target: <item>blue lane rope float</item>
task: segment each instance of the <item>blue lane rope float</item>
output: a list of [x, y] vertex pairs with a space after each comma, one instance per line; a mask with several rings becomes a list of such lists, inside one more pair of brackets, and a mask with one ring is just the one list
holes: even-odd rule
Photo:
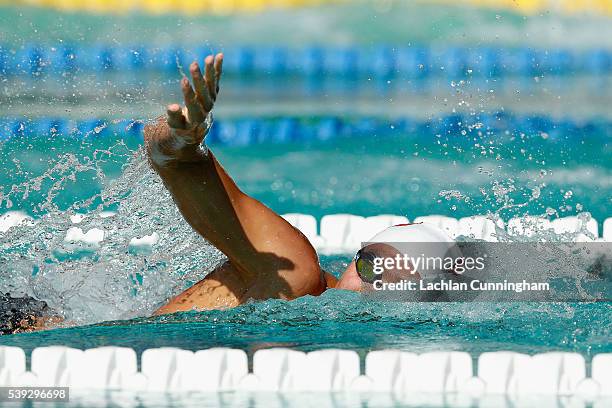
[[[606, 75], [612, 73], [612, 51], [604, 49], [593, 49], [578, 51], [563, 49], [552, 49], [473, 47], [380, 46], [367, 48], [349, 47], [324, 47], [314, 46], [297, 49], [264, 46], [224, 47], [226, 73], [242, 75], [256, 74], [276, 76], [280, 75], [327, 76], [347, 77], [364, 76], [417, 78], [444, 75], [454, 77], [492, 77], [586, 74], [591, 75]], [[212, 47], [201, 47], [189, 50], [176, 46], [163, 47], [99, 45], [86, 46], [64, 44], [56, 46], [45, 46], [37, 44], [14, 46], [0, 44], [0, 76], [43, 75], [59, 75], [78, 72], [127, 72], [139, 70], [158, 71], [175, 71], [178, 66], [186, 67], [195, 59], [201, 60], [208, 54], [214, 51]]]
[[[445, 115], [431, 120], [408, 118], [390, 119], [362, 117], [345, 119], [337, 117], [303, 118], [245, 118], [220, 120], [216, 121], [207, 139], [212, 145], [243, 146], [262, 143], [310, 142], [364, 136], [394, 136], [411, 135], [415, 137], [445, 137], [457, 142], [464, 140], [468, 143], [476, 138], [489, 138], [536, 137], [550, 142], [580, 140], [587, 137], [607, 143], [612, 137], [612, 120], [592, 119], [580, 122], [569, 119], [556, 119], [540, 115], [516, 115], [504, 112], [474, 116], [458, 114]], [[14, 138], [59, 137], [93, 137], [142, 138], [144, 121], [124, 120], [87, 119], [78, 121], [44, 117], [34, 119], [12, 118], [0, 118], [0, 141]]]

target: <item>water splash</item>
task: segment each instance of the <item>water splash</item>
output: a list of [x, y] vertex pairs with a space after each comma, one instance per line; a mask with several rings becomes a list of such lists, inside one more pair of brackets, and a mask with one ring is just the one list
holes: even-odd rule
[[[224, 257], [195, 233], [183, 220], [160, 180], [150, 169], [141, 149], [133, 150], [120, 143], [95, 150], [87, 157], [64, 153], [48, 163], [41, 176], [25, 176], [7, 191], [0, 191], [4, 207], [13, 202], [20, 208], [19, 201], [35, 202], [27, 211], [36, 217], [33, 224], [27, 223], [0, 236], [0, 290], [18, 295], [24, 293], [48, 302], [53, 309], [60, 311], [70, 320], [78, 324], [147, 316], [169, 297], [199, 280]], [[468, 207], [471, 214], [488, 214], [492, 220], [500, 217], [498, 208], [509, 208], [525, 214], [524, 200], [540, 201], [545, 188], [535, 189], [542, 184], [540, 170], [526, 170], [512, 177], [488, 161], [464, 165], [446, 160], [418, 160], [390, 155], [398, 148], [395, 143], [387, 150], [378, 146], [368, 150], [367, 161], [376, 160], [377, 166], [366, 167], [368, 177], [354, 170], [354, 163], [367, 157], [360, 151], [331, 149], [331, 153], [309, 151], [284, 153], [262, 165], [263, 148], [251, 147], [227, 156], [240, 164], [232, 172], [241, 176], [241, 183], [249, 186], [248, 191], [264, 201], [287, 200], [287, 207], [309, 213], [314, 206], [324, 213], [341, 212], [331, 204], [337, 203], [358, 213], [364, 208], [368, 211], [403, 213], [402, 209], [410, 209], [411, 219], [419, 199], [428, 202], [420, 214], [431, 212], [430, 192], [441, 184], [449, 186], [435, 198]], [[100, 242], [87, 244], [65, 241], [66, 233], [76, 226], [85, 234], [98, 229], [105, 235]], [[98, 192], [74, 200], [66, 196], [77, 192], [87, 178], [94, 179], [101, 187]], [[130, 246], [131, 238], [148, 236], [157, 231], [160, 240], [150, 249]], [[108, 168], [110, 163], [120, 161], [118, 157], [127, 162], [116, 178]], [[500, 240], [521, 240], [499, 228], [496, 233]], [[496, 168], [494, 180], [481, 171], [469, 171], [479, 167]], [[465, 179], [449, 184], [443, 179], [450, 171]], [[329, 191], [329, 205], [313, 194]], [[469, 186], [480, 186], [489, 201], [478, 200], [478, 190]], [[568, 239], [548, 230], [551, 241]], [[560, 172], [548, 170], [545, 177], [559, 176]], [[269, 175], [278, 173], [284, 176], [278, 182]], [[111, 217], [101, 218], [109, 210], [116, 214]], [[77, 225], [69, 217], [81, 218], [86, 215]], [[396, 203], [409, 203], [409, 207], [398, 208]], [[544, 234], [524, 238], [535, 241]], [[322, 169], [314, 174], [303, 169]], [[277, 205], [275, 209], [283, 212], [282, 206]]]
[[[46, 191], [44, 199], [35, 207], [43, 216], [0, 235], [0, 291], [15, 294], [26, 294], [47, 302], [52, 309], [59, 311], [73, 324], [84, 324], [107, 320], [126, 319], [150, 314], [170, 296], [200, 280], [224, 257], [190, 228], [181, 216], [161, 182], [148, 165], [142, 147], [133, 153], [118, 179], [108, 180], [104, 173], [102, 156], [112, 153], [97, 151], [94, 157], [82, 159], [72, 154], [62, 155], [40, 176], [14, 186], [0, 197], [8, 208], [14, 195], [26, 196], [33, 191]], [[76, 181], [83, 173], [92, 174], [103, 184], [102, 191], [86, 199], [77, 201], [63, 212], [56, 203], [58, 193], [64, 190], [67, 183]], [[103, 231], [103, 239], [98, 243], [66, 242], [66, 231], [76, 226], [86, 233], [95, 229]], [[129, 245], [132, 238], [150, 235], [155, 232], [160, 236], [153, 250], [135, 248]], [[87, 215], [75, 226], [70, 217], [86, 211]], [[101, 217], [110, 208], [117, 213], [110, 217]]]

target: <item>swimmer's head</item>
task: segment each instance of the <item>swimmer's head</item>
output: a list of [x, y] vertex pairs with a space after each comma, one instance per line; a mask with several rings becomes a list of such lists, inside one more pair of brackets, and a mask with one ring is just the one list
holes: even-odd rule
[[46, 302], [37, 300], [29, 296], [13, 297], [9, 294], [4, 294], [0, 293], [0, 335], [5, 335], [31, 331], [41, 329], [45, 327], [47, 323], [59, 323], [61, 318], [53, 314]]
[[[441, 230], [431, 225], [420, 223], [402, 224], [390, 227], [377, 234], [365, 243], [363, 247], [358, 251], [354, 259], [342, 276], [336, 288], [354, 290], [360, 290], [364, 284], [371, 284], [378, 279], [387, 282], [396, 282], [402, 280], [420, 279], [423, 272], [416, 269], [411, 263], [403, 262], [399, 264], [393, 261], [406, 255], [414, 256], [419, 254], [407, 254], [407, 247], [416, 252], [431, 251], [437, 252], [428, 256], [444, 256], [445, 251], [455, 242]], [[419, 248], [424, 243], [439, 243], [443, 245], [425, 245], [423, 251]]]

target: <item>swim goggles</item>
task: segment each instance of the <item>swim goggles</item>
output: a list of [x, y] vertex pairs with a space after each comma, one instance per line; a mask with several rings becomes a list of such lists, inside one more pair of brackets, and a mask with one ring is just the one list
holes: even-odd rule
[[373, 283], [381, 278], [380, 274], [374, 273], [374, 264], [376, 255], [371, 252], [363, 251], [368, 247], [364, 247], [357, 252], [354, 258], [354, 260], [357, 272], [362, 281], [368, 283]]

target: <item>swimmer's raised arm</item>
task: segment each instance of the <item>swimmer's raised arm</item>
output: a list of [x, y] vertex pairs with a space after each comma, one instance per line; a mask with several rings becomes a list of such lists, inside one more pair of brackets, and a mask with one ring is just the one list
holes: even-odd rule
[[[243, 193], [218, 162], [212, 152], [203, 145], [206, 128], [204, 123], [217, 98], [222, 70], [223, 54], [206, 57], [204, 76], [196, 62], [191, 64], [190, 71], [194, 86], [184, 77], [181, 83], [186, 108], [174, 104], [167, 107], [167, 117], [145, 128], [145, 143], [150, 163], [162, 179], [183, 216], [192, 227], [227, 256], [230, 262], [211, 275], [216, 285], [213, 291], [210, 287], [197, 291], [200, 283], [175, 299], [158, 312], [162, 313], [192, 309], [234, 305], [250, 299], [279, 298], [291, 299], [308, 294], [319, 294], [326, 288], [315, 251], [307, 239], [281, 217], [258, 201]], [[230, 300], [198, 300], [204, 291], [208, 297], [217, 297], [227, 292]]]

